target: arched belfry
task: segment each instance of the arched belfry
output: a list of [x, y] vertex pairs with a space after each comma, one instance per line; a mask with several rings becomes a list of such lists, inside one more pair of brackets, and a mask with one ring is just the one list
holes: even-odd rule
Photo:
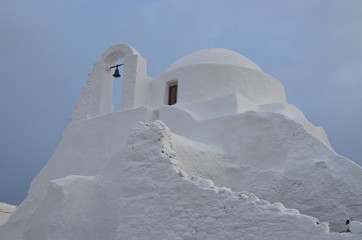
[[145, 59], [139, 54], [137, 50], [126, 44], [117, 44], [105, 51], [101, 57], [95, 64], [92, 71], [89, 75], [87, 82], [87, 84], [83, 90], [81, 97], [73, 113], [72, 121], [77, 121], [84, 120], [108, 114], [114, 111], [112, 104], [113, 80], [111, 66], [114, 66], [122, 58], [124, 62], [123, 86], [121, 96], [121, 109], [115, 109], [118, 110], [123, 110], [135, 108], [144, 105], [147, 94], [146, 90], [149, 84], [149, 80], [147, 76], [147, 64]]

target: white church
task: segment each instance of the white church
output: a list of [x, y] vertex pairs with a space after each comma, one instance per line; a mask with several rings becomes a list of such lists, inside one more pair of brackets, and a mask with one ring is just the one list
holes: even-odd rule
[[[119, 44], [109, 48], [96, 63], [81, 97], [73, 116], [73, 121], [89, 119], [115, 112], [112, 103], [113, 81], [112, 71], [110, 67], [116, 65], [119, 60], [124, 59], [124, 70], [121, 106], [120, 111], [145, 108], [158, 116], [148, 119], [145, 114], [142, 119], [152, 120], [161, 119], [167, 123], [173, 119], [164, 118], [169, 111], [166, 106], [177, 104], [172, 107], [180, 110], [180, 115], [188, 114], [197, 119], [207, 119], [250, 111], [261, 111], [282, 113], [304, 125], [309, 132], [329, 146], [328, 138], [322, 129], [314, 126], [308, 122], [302, 112], [292, 105], [287, 103], [284, 88], [280, 82], [262, 71], [260, 67], [247, 58], [235, 52], [225, 49], [208, 49], [195, 52], [184, 57], [172, 65], [163, 73], [153, 79], [147, 75], [147, 62], [134, 48], [125, 44]], [[174, 116], [178, 119], [183, 116]]]
[[[278, 80], [265, 73], [252, 61], [238, 53], [225, 49], [208, 49], [195, 52], [183, 57], [154, 79], [147, 75], [147, 63], [137, 50], [126, 44], [117, 44], [106, 51], [95, 64], [59, 145], [47, 164], [32, 182], [28, 195], [6, 224], [0, 226], [0, 240], [79, 239], [311, 239], [361, 239], [362, 227], [362, 171], [361, 167], [333, 150], [323, 129], [310, 123], [301, 111], [287, 102], [284, 88]], [[123, 68], [121, 102], [121, 109], [113, 109], [112, 100], [114, 71]]]

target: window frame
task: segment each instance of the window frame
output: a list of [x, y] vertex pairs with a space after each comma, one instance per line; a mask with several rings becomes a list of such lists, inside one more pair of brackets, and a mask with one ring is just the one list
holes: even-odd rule
[[167, 100], [168, 105], [172, 106], [173, 105], [177, 103], [178, 91], [178, 83], [177, 81], [173, 81], [168, 84], [168, 102]]

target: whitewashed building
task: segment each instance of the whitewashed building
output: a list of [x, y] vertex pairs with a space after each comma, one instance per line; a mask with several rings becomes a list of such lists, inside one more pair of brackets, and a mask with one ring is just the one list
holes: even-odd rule
[[[32, 182], [28, 196], [7, 223], [0, 228], [0, 240], [29, 239], [65, 239], [76, 236], [78, 240], [97, 236], [101, 239], [132, 239], [133, 235], [142, 236], [176, 236], [180, 239], [186, 239], [198, 234], [197, 229], [206, 229], [200, 239], [211, 236], [213, 227], [199, 220], [203, 217], [214, 220], [205, 206], [208, 202], [214, 204], [221, 220], [218, 228], [230, 227], [230, 233], [219, 231], [220, 239], [236, 239], [231, 236], [244, 236], [249, 233], [257, 239], [270, 239], [270, 233], [277, 239], [305, 239], [314, 235], [316, 239], [356, 239], [346, 235], [330, 234], [327, 222], [333, 231], [346, 231], [346, 220], [361, 221], [362, 171], [360, 166], [334, 152], [323, 129], [310, 123], [301, 111], [287, 102], [284, 88], [278, 80], [265, 73], [252, 61], [236, 52], [224, 49], [206, 49], [189, 54], [172, 65], [157, 77], [152, 78], [147, 75], [147, 62], [134, 48], [125, 44], [118, 44], [108, 49], [95, 64], [73, 113], [71, 121], [64, 131], [60, 144], [47, 164]], [[112, 102], [114, 66], [123, 64], [121, 103], [120, 109], [114, 109]], [[163, 199], [186, 198], [179, 203], [184, 212], [194, 212], [200, 209], [197, 201], [203, 202], [199, 218], [195, 219], [193, 214], [183, 216], [184, 226], [179, 221], [178, 215], [173, 212], [177, 207], [173, 201], [160, 205], [157, 198], [161, 194]], [[245, 200], [238, 209], [242, 214], [232, 211], [236, 220], [230, 225], [227, 219], [230, 214], [226, 209], [233, 209], [241, 200]], [[179, 178], [190, 180], [200, 179], [196, 185], [188, 185]], [[258, 223], [252, 222], [254, 209], [258, 214]], [[144, 199], [142, 193], [148, 191], [150, 195]], [[267, 225], [270, 232], [260, 232]], [[163, 217], [170, 213], [174, 217], [170, 219]], [[143, 227], [141, 221], [148, 227], [146, 233]], [[128, 203], [129, 197], [139, 196]], [[244, 221], [251, 225], [240, 227]], [[226, 191], [228, 196], [217, 195]], [[165, 215], [158, 214], [161, 207]], [[153, 189], [169, 189], [158, 192]], [[265, 216], [269, 222], [262, 223]], [[130, 171], [139, 174], [135, 177]]]
[[[168, 123], [168, 119], [163, 118], [163, 113], [167, 112], [165, 106], [170, 105], [185, 113], [191, 114], [193, 118], [202, 119], [214, 118], [220, 116], [240, 113], [249, 111], [276, 112], [284, 114], [304, 125], [309, 132], [328, 145], [328, 139], [323, 129], [314, 126], [308, 122], [302, 112], [292, 105], [287, 103], [284, 88], [278, 80], [265, 73], [252, 61], [238, 53], [225, 49], [208, 49], [195, 52], [184, 57], [169, 67], [165, 72], [154, 78], [147, 76], [147, 62], [137, 51], [127, 44], [118, 44], [108, 49], [96, 63], [81, 97], [76, 109], [73, 114], [73, 121], [86, 120], [115, 112], [112, 102], [113, 85], [112, 66], [116, 65], [121, 59], [124, 63], [124, 70], [121, 105], [120, 112], [128, 110], [145, 108], [145, 115], [140, 120], [151, 120], [160, 119]], [[149, 119], [145, 116], [148, 114], [155, 115]]]

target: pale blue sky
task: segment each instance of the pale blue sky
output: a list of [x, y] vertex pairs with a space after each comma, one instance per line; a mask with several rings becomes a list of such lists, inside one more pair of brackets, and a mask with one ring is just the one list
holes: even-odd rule
[[93, 64], [108, 47], [120, 42], [128, 43], [138, 50], [148, 61], [149, 76], [156, 76], [177, 60], [187, 54], [197, 50], [213, 47], [227, 48], [240, 53], [255, 61], [264, 71], [280, 80], [286, 89], [288, 101], [303, 111], [309, 120], [325, 129], [336, 152], [362, 165], [362, 129], [360, 125], [362, 118], [362, 19], [362, 1], [358, 0], [224, 0], [138, 0], [127, 1], [117, 0], [90, 1], [82, 0], [1, 0], [0, 5], [0, 108], [1, 112], [0, 127], [0, 201], [19, 204], [25, 197], [31, 181], [49, 159], [54, 151], [69, 120]]

